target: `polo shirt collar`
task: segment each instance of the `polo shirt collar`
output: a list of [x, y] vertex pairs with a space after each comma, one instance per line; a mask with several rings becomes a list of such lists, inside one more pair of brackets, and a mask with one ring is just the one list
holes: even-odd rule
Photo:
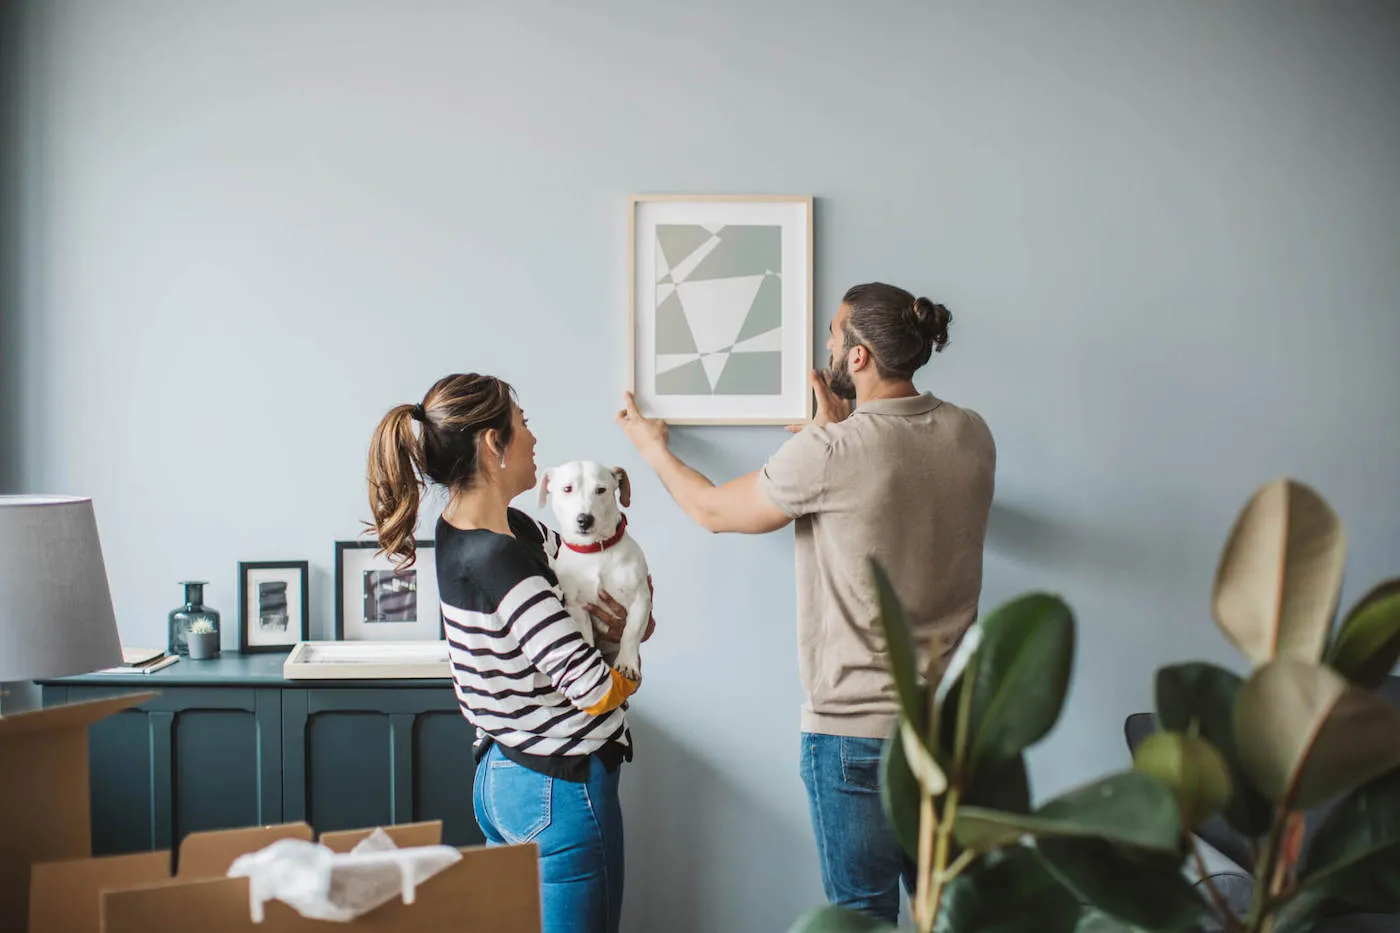
[[893, 399], [878, 399], [869, 401], [857, 408], [855, 413], [864, 413], [880, 415], [911, 416], [928, 413], [937, 408], [942, 402], [930, 393], [926, 392], [919, 395]]

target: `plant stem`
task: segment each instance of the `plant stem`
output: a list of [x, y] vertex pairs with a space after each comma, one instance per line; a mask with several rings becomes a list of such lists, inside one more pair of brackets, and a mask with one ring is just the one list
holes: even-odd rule
[[923, 933], [931, 932], [933, 919], [930, 911], [931, 899], [933, 845], [936, 823], [936, 817], [932, 796], [926, 793], [922, 796], [919, 829], [917, 882], [914, 909], [916, 928]]
[[932, 870], [934, 874], [932, 889], [929, 896], [928, 913], [929, 931], [933, 928], [939, 914], [944, 884], [952, 877], [947, 870], [949, 845], [955, 823], [962, 789], [971, 778], [968, 760], [968, 743], [973, 689], [975, 681], [975, 664], [967, 667], [959, 692], [952, 772], [936, 834]]
[[1289, 804], [1285, 800], [1277, 807], [1263, 851], [1263, 857], [1255, 866], [1255, 888], [1248, 920], [1248, 933], [1271, 933], [1273, 925], [1272, 920], [1271, 898], [1277, 861], [1281, 847], [1282, 839], [1288, 820]]
[[1243, 926], [1240, 919], [1230, 907], [1210, 877], [1205, 863], [1194, 835], [1188, 832], [1188, 836], [1194, 861], [1203, 883], [1214, 905], [1221, 916], [1226, 931], [1237, 931], [1242, 930]]
[[963, 872], [977, 857], [980, 853], [971, 849], [967, 849], [962, 852], [948, 867], [945, 872], [945, 881], [951, 881]]
[[[939, 912], [944, 885], [953, 876], [948, 869], [948, 850], [959, 799], [959, 788], [955, 785], [948, 790], [944, 808], [943, 817], [938, 826], [935, 843], [935, 850], [933, 862], [933, 884], [930, 896], [930, 904], [929, 931], [933, 928]], [[963, 860], [960, 854], [959, 861]]]

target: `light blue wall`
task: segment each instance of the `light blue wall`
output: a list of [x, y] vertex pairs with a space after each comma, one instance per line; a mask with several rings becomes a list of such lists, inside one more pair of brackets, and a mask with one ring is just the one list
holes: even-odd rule
[[[654, 561], [660, 622], [636, 711], [640, 761], [628, 771], [629, 930], [778, 930], [821, 896], [796, 765], [797, 715], [791, 537], [713, 538], [688, 525], [610, 425], [625, 369], [625, 196], [638, 190], [815, 194], [819, 329], [849, 283], [886, 278], [946, 303], [955, 313], [951, 347], [922, 376], [925, 387], [984, 413], [1001, 447], [997, 502], [988, 550], [987, 603], [1036, 586], [1064, 593], [1081, 619], [1078, 675], [1065, 722], [1032, 762], [1042, 795], [1126, 762], [1121, 719], [1149, 702], [1151, 670], [1176, 658], [1234, 659], [1210, 623], [1207, 591], [1231, 518], [1258, 483], [1286, 472], [1318, 485], [1348, 523], [1352, 547], [1347, 600], [1400, 564], [1400, 170], [1400, 16], [1391, 3], [1035, 2], [980, 4], [610, 0], [431, 3], [34, 0], [26, 71], [23, 485], [95, 497], [123, 633], [129, 643], [158, 643], [184, 577], [210, 578], [209, 600], [233, 618], [238, 559], [311, 559], [317, 635], [328, 629], [332, 540], [354, 535], [367, 512], [362, 465], [376, 418], [450, 370], [487, 369], [515, 382], [540, 437], [541, 461], [597, 457], [635, 471], [634, 530]], [[778, 430], [677, 430], [678, 450], [718, 480], [752, 469], [786, 437]]]

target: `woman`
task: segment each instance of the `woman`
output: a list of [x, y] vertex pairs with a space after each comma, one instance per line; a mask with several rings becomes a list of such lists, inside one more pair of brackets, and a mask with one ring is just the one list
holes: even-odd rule
[[[397, 406], [384, 417], [374, 434], [368, 465], [370, 503], [381, 548], [390, 555], [412, 563], [422, 485], [429, 481], [445, 488], [450, 498], [435, 528], [436, 568], [457, 696], [465, 717], [477, 727], [474, 804], [477, 821], [491, 846], [532, 842], [539, 847], [544, 933], [618, 931], [623, 882], [623, 830], [618, 791], [620, 765], [633, 751], [623, 703], [639, 686], [610, 667], [598, 650], [584, 641], [562, 606], [548, 556], [558, 552], [559, 536], [508, 504], [536, 484], [535, 440], [508, 384], [489, 375], [457, 374], [439, 380], [419, 404]], [[606, 596], [607, 607], [589, 607], [617, 638], [626, 612]]]

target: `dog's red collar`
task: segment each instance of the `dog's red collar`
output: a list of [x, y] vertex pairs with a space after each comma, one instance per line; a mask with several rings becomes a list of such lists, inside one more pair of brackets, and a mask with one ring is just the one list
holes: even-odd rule
[[626, 533], [627, 527], [627, 518], [623, 515], [614, 534], [606, 540], [585, 545], [577, 545], [565, 540], [561, 541], [566, 548], [578, 553], [598, 553], [611, 548], [620, 542]]

